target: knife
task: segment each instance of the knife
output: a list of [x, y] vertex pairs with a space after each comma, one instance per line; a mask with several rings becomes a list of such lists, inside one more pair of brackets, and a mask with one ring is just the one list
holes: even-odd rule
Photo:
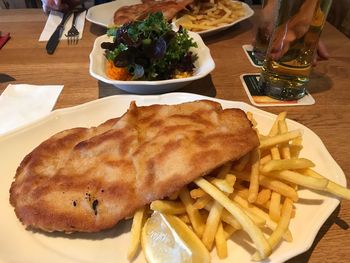
[[66, 13], [65, 12], [62, 19], [60, 23], [57, 27], [54, 32], [51, 36], [47, 43], [46, 48], [48, 54], [53, 54], [59, 42], [61, 36], [64, 30], [64, 28], [65, 24], [73, 12], [71, 11], [70, 11]]
[[0, 73], [0, 83], [10, 82], [11, 81], [15, 81], [16, 79], [9, 75], [4, 73]]

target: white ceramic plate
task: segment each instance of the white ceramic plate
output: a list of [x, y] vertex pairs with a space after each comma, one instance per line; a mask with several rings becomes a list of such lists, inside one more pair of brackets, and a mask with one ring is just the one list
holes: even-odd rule
[[102, 26], [107, 27], [114, 25], [114, 15], [115, 11], [124, 6], [128, 6], [136, 4], [139, 4], [143, 1], [139, 0], [115, 0], [117, 1], [112, 1], [104, 4], [96, 5], [88, 9], [87, 16], [86, 14], [86, 19], [91, 22]]
[[[86, 16], [87, 20], [93, 23], [106, 27], [110, 26], [114, 24], [113, 19], [115, 11], [121, 7], [128, 5], [138, 4], [141, 3], [141, 0], [119, 0], [113, 1], [108, 3], [94, 6], [89, 9]], [[254, 12], [246, 3], [242, 3], [246, 11], [246, 15], [235, 21], [229, 24], [217, 27], [216, 28], [199, 32], [200, 35], [205, 35], [214, 33], [228, 28], [252, 16]]]
[[104, 51], [101, 47], [101, 42], [112, 42], [112, 38], [105, 35], [99, 37], [95, 40], [92, 52], [90, 54], [90, 73], [94, 78], [113, 85], [125, 91], [140, 94], [157, 94], [172, 91], [181, 88], [195, 80], [202, 78], [209, 74], [215, 68], [215, 64], [211, 56], [209, 48], [204, 43], [201, 37], [197, 34], [193, 32], [189, 32], [189, 36], [196, 42], [198, 47], [189, 49], [194, 53], [197, 54], [198, 58], [194, 63], [195, 67], [193, 75], [185, 78], [154, 81], [126, 81], [110, 79], [105, 73], [106, 63], [106, 59], [104, 55]]
[[[17, 168], [23, 157], [41, 142], [61, 130], [79, 126], [87, 127], [100, 124], [106, 120], [123, 114], [129, 106], [130, 101], [135, 100], [138, 105], [161, 104], [173, 104], [201, 99], [209, 99], [220, 102], [225, 107], [235, 107], [252, 112], [259, 124], [258, 128], [266, 133], [273, 122], [275, 116], [271, 114], [244, 103], [220, 100], [192, 94], [180, 93], [171, 93], [166, 95], [156, 96], [147, 96], [125, 95], [108, 97], [70, 108], [54, 111], [49, 116], [0, 138], [0, 173], [1, 177], [0, 194], [1, 217], [0, 224], [0, 262], [24, 262], [28, 263], [47, 262], [53, 263], [60, 262], [80, 262], [127, 263], [126, 254], [129, 238], [130, 222], [121, 222], [113, 229], [95, 234], [48, 234], [26, 230], [17, 219], [9, 202], [9, 189]], [[299, 190], [300, 198], [305, 201], [296, 204], [296, 216], [291, 222], [290, 229], [293, 235], [294, 241], [290, 243], [283, 242], [270, 257], [269, 262], [282, 262], [307, 250], [311, 245], [317, 233], [322, 225], [339, 203], [338, 199], [327, 196], [322, 196], [315, 192], [307, 190]], [[331, 156], [318, 136], [306, 127], [296, 122], [289, 120], [287, 122], [290, 129], [302, 129], [304, 138], [303, 142], [304, 148], [300, 154], [311, 159], [316, 163], [316, 170], [342, 185], [347, 185], [344, 173]], [[253, 251], [247, 243], [248, 238], [244, 233], [238, 232], [233, 240], [229, 242], [229, 257], [224, 260], [218, 260], [215, 250], [212, 254], [214, 263], [233, 262], [250, 262], [250, 256]], [[134, 262], [146, 262], [141, 252]]]

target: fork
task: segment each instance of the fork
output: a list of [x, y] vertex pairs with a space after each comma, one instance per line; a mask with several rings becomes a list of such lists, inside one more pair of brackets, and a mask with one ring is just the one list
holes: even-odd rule
[[74, 45], [78, 43], [79, 37], [79, 32], [76, 28], [75, 24], [77, 16], [81, 13], [81, 9], [80, 11], [75, 11], [73, 14], [73, 19], [71, 28], [69, 30], [65, 36], [66, 36], [68, 41], [68, 45]]

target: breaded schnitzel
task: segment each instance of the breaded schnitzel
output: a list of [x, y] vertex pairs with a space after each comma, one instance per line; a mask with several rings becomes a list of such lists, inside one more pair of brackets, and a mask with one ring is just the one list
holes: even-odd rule
[[180, 11], [184, 9], [187, 5], [193, 2], [193, 0], [165, 0], [161, 1], [149, 0], [147, 1], [143, 1], [143, 3], [128, 6], [124, 6], [118, 9], [114, 14], [114, 24], [119, 25], [123, 25], [123, 24], [137, 20], [142, 20], [146, 18], [149, 13], [162, 12], [165, 19], [169, 21]]
[[113, 227], [120, 220], [133, 214], [136, 209], [156, 200], [170, 195], [197, 178], [207, 174], [214, 169], [231, 160], [237, 160], [259, 144], [258, 138], [244, 112], [238, 109], [222, 109], [220, 104], [212, 101], [203, 100], [175, 105], [155, 105], [138, 107], [133, 102], [125, 114], [118, 119], [112, 119], [95, 128], [75, 128], [58, 133], [42, 143], [24, 158], [18, 169], [10, 190], [10, 202], [15, 208], [16, 215], [24, 225], [48, 231], [80, 232], [94, 232]]

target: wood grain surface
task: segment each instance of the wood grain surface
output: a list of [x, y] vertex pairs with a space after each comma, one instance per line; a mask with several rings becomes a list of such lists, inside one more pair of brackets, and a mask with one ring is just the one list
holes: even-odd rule
[[[62, 108], [81, 104], [102, 97], [117, 94], [126, 94], [112, 86], [98, 81], [89, 75], [89, 55], [95, 38], [105, 33], [105, 29], [86, 21], [83, 38], [76, 46], [68, 46], [66, 42], [61, 42], [53, 55], [47, 55], [45, 48], [46, 43], [37, 41], [47, 18], [41, 10], [29, 9], [25, 10], [0, 10], [0, 31], [11, 33], [11, 39], [0, 51], [0, 73], [12, 76], [17, 80], [9, 82], [0, 74], [0, 94], [9, 83], [46, 84], [63, 84], [64, 88], [55, 107]], [[321, 37], [328, 48], [331, 56], [329, 60], [320, 62], [314, 69], [312, 73], [309, 91], [316, 100], [316, 104], [311, 106], [285, 107], [269, 107], [263, 109], [273, 113], [278, 113], [283, 110], [288, 111], [288, 117], [299, 122], [313, 130], [322, 140], [333, 157], [342, 168], [350, 182], [350, 139], [350, 40], [327, 23]], [[242, 45], [251, 43], [254, 30], [254, 17], [218, 34], [205, 38], [205, 42], [209, 47], [216, 64], [216, 69], [208, 76], [203, 79], [194, 82], [180, 91], [200, 94], [223, 99], [238, 101], [249, 102], [239, 78], [240, 74], [259, 72], [259, 70], [251, 66], [242, 49]], [[288, 261], [293, 263], [308, 262], [332, 262], [345, 263], [350, 262], [350, 201], [342, 201], [323, 226], [317, 236], [311, 248], [306, 252]]]

